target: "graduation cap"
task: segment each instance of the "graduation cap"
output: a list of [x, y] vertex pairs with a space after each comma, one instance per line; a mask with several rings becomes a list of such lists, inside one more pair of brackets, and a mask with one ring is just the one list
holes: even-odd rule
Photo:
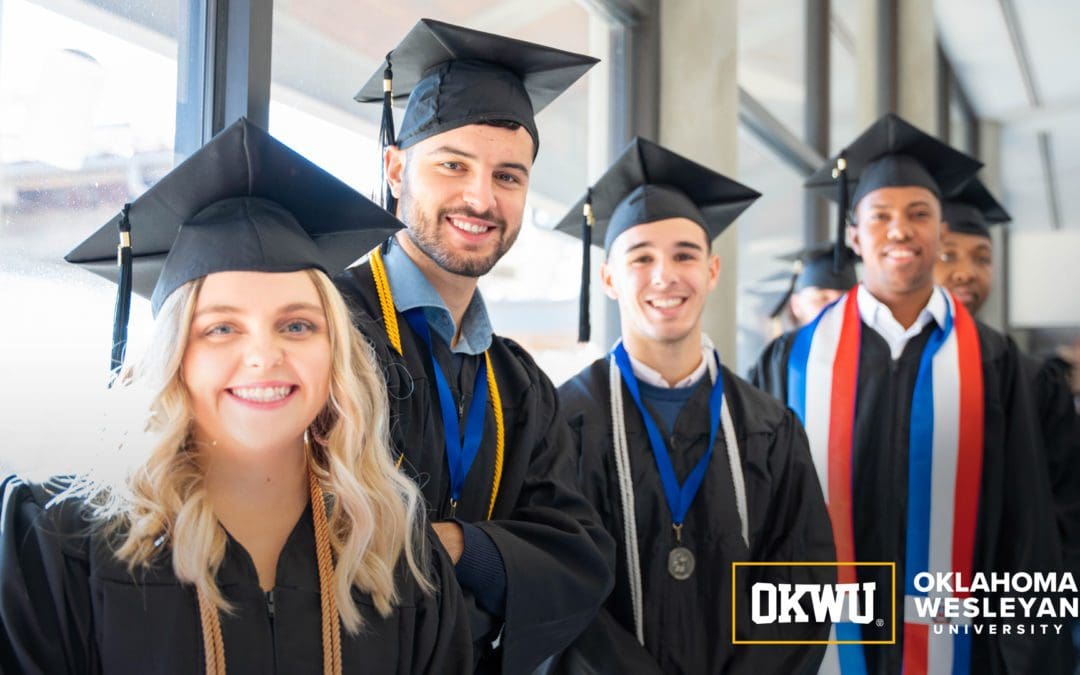
[[[383, 63], [356, 95], [357, 102], [383, 102], [381, 145], [405, 148], [429, 137], [463, 126], [490, 121], [509, 121], [518, 123], [527, 130], [534, 142], [534, 156], [540, 144], [534, 116], [562, 93], [598, 62], [596, 58], [424, 18], [420, 20], [387, 56]], [[391, 105], [408, 99], [400, 131], [395, 138]], [[391, 208], [392, 198], [387, 194], [387, 209]]]
[[588, 310], [591, 244], [602, 239], [604, 251], [609, 251], [613, 242], [619, 235], [635, 226], [672, 218], [686, 218], [702, 227], [711, 243], [743, 211], [760, 196], [758, 192], [648, 140], [639, 137], [633, 139], [611, 166], [554, 228], [583, 241], [583, 256], [579, 324], [579, 341], [588, 342], [590, 332]]
[[155, 317], [167, 297], [186, 282], [220, 271], [289, 272], [312, 268], [335, 274], [403, 225], [371, 201], [245, 119], [240, 119], [173, 169], [105, 225], [66, 255], [65, 259], [119, 284], [113, 340], [112, 367], [116, 370], [123, 361], [131, 292], [150, 298]]
[[990, 239], [989, 225], [1010, 222], [1011, 217], [980, 180], [975, 177], [956, 194], [945, 201], [942, 220], [947, 223], [951, 232], [975, 235]]
[[780, 314], [792, 294], [811, 287], [848, 291], [858, 282], [855, 271], [855, 264], [860, 258], [849, 248], [844, 245], [844, 260], [838, 271], [834, 265], [834, 243], [825, 242], [783, 255], [779, 258], [790, 263], [792, 267], [789, 287], [775, 305], [769, 317], [774, 318]]
[[926, 133], [890, 112], [880, 118], [828, 163], [808, 178], [804, 185], [838, 202], [837, 242], [834, 251], [834, 268], [838, 271], [843, 265], [844, 232], [849, 205], [848, 199], [849, 189], [854, 188], [849, 207], [854, 208], [864, 196], [880, 188], [914, 186], [927, 188], [940, 200], [957, 190], [972, 178], [982, 165], [979, 161]]

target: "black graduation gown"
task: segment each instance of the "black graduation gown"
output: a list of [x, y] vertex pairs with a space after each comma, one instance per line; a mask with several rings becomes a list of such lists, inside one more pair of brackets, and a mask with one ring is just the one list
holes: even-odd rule
[[1068, 380], [1068, 364], [1057, 358], [1042, 360], [1023, 354], [1022, 361], [1034, 394], [1036, 411], [1045, 444], [1053, 497], [1065, 566], [1076, 578], [1080, 580], [1080, 418], [1077, 414]]
[[[742, 463], [748, 504], [750, 551], [743, 541], [724, 436], [720, 431], [705, 477], [685, 519], [683, 543], [695, 553], [696, 568], [689, 580], [677, 581], [668, 573], [668, 553], [675, 545], [670, 512], [642, 418], [624, 384], [626, 431], [634, 494], [642, 578], [645, 646], [635, 636], [624, 534], [624, 515], [616, 468], [610, 401], [610, 364], [607, 358], [592, 363], [558, 390], [577, 440], [582, 488], [616, 542], [616, 586], [596, 621], [561, 659], [561, 672], [652, 673], [708, 675], [715, 673], [814, 673], [824, 654], [823, 646], [734, 646], [731, 639], [731, 563], [742, 561], [835, 561], [830, 522], [803, 430], [791, 412], [722, 367], [721, 372]], [[668, 442], [677, 477], [682, 482], [707, 450], [711, 379], [705, 376], [681, 411]], [[769, 635], [764, 628], [749, 634], [749, 575], [740, 571], [737, 607], [741, 640], [795, 639], [795, 634]], [[834, 583], [834, 567], [801, 568], [811, 573], [797, 581], [808, 583]], [[827, 640], [828, 625], [808, 626], [798, 638], [810, 640]]]
[[[176, 579], [167, 555], [147, 569], [130, 573], [125, 564], [116, 560], [103, 534], [89, 523], [78, 499], [45, 505], [64, 483], [29, 484], [11, 475], [1, 485], [3, 497], [0, 527], [0, 671], [11, 673], [88, 673], [191, 674], [204, 672], [204, 653], [196, 590]], [[220, 615], [228, 674], [322, 674], [320, 599], [312, 517], [310, 506], [293, 529], [279, 558], [275, 588], [268, 597], [259, 586], [254, 564], [241, 546], [230, 537], [216, 582], [237, 612]], [[432, 547], [431, 577], [437, 588], [435, 595], [423, 595], [402, 561], [397, 571], [400, 605], [385, 619], [376, 610], [368, 594], [352, 589], [365, 623], [358, 636], [342, 630], [343, 672], [386, 673], [465, 673], [471, 666], [471, 644], [464, 604], [448, 560], [437, 546]]]
[[[505, 445], [501, 480], [491, 520], [486, 520], [494, 475], [496, 436], [494, 415], [488, 409], [481, 446], [465, 481], [454, 518], [477, 525], [492, 539], [503, 560], [507, 585], [504, 617], [492, 617], [470, 601], [470, 617], [479, 672], [527, 673], [565, 646], [592, 620], [611, 588], [612, 540], [600, 525], [595, 512], [576, 487], [571, 434], [559, 409], [554, 386], [523, 348], [507, 338], [494, 336], [489, 352], [501, 396], [505, 430]], [[404, 356], [399, 356], [388, 343], [370, 266], [366, 262], [341, 274], [335, 281], [352, 306], [358, 327], [369, 337], [385, 369], [391, 402], [391, 435], [394, 446], [405, 453], [405, 466], [419, 483], [428, 502], [432, 523], [450, 518], [450, 485], [440, 408], [428, 348], [399, 312], [397, 316]], [[436, 337], [435, 353], [459, 405], [469, 402], [482, 355], [462, 357], [460, 376], [454, 379], [449, 348]], [[490, 647], [497, 636], [499, 648]]]
[[[1019, 351], [1011, 340], [977, 322], [983, 367], [985, 418], [983, 467], [975, 546], [974, 572], [1013, 571], [1058, 571], [1061, 558], [1055, 528], [1046, 468], [1027, 383], [1021, 368]], [[896, 601], [898, 623], [903, 611], [909, 425], [914, 387], [921, 355], [934, 328], [933, 322], [909, 342], [898, 360], [893, 361], [886, 340], [864, 323], [861, 332], [857, 397], [853, 439], [853, 512], [856, 559], [896, 562]], [[973, 634], [971, 672], [983, 674], [1006, 673], [1022, 674], [1060, 672], [1043, 659], [1062, 654], [1047, 648], [1054, 640], [1013, 635], [990, 636]], [[766, 347], [750, 377], [753, 382], [786, 403], [787, 365], [796, 332], [779, 337]], [[902, 626], [897, 626], [897, 645], [864, 647], [869, 674], [900, 674], [903, 637]], [[888, 592], [889, 575], [885, 568], [861, 567], [859, 581], [877, 580], [879, 592]], [[864, 639], [888, 639], [888, 625], [879, 629], [871, 625], [863, 628]]]

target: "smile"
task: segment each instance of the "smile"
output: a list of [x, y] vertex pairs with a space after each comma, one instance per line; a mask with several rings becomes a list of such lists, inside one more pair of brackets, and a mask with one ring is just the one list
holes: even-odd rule
[[476, 221], [469, 219], [463, 219], [452, 216], [447, 216], [447, 220], [452, 226], [460, 231], [470, 234], [477, 235], [484, 234], [495, 228], [493, 226], [484, 224], [482, 221]]
[[915, 252], [909, 249], [893, 249], [885, 253], [887, 258], [895, 260], [908, 260], [913, 258], [917, 255]]
[[235, 397], [247, 402], [256, 403], [273, 403], [281, 401], [289, 397], [297, 388], [291, 385], [283, 386], [271, 386], [237, 387], [226, 390]]
[[670, 309], [685, 304], [686, 298], [657, 298], [646, 301], [651, 306], [658, 309]]

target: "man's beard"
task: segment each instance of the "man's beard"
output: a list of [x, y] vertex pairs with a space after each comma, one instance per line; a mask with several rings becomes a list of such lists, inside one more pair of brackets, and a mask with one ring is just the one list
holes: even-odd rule
[[[407, 187], [403, 185], [399, 211], [407, 226], [405, 231], [413, 243], [441, 268], [453, 274], [470, 277], [479, 277], [487, 274], [516, 241], [517, 232], [508, 238], [506, 222], [491, 210], [481, 213], [465, 207], [440, 209], [434, 221], [430, 220], [419, 204], [412, 199]], [[497, 226], [496, 250], [486, 257], [457, 253], [445, 240], [442, 229], [443, 220], [451, 214], [486, 220]]]

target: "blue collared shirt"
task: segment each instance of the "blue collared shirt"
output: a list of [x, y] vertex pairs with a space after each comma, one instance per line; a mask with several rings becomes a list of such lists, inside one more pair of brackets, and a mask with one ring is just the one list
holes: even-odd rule
[[[431, 285], [423, 273], [395, 241], [391, 242], [389, 250], [383, 257], [395, 306], [400, 313], [422, 306], [429, 327], [450, 346], [457, 331], [451, 314], [440, 295]], [[453, 354], [480, 355], [491, 346], [493, 332], [485, 304], [477, 288], [463, 316], [460, 340], [451, 349]]]

